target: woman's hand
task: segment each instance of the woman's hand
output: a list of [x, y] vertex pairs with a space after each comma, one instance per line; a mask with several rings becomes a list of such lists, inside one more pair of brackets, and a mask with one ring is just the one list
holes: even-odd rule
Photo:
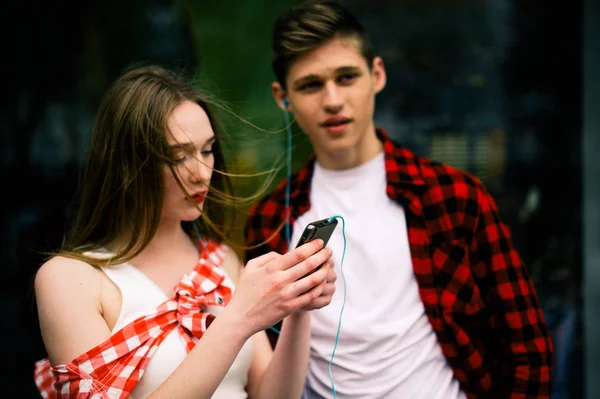
[[319, 309], [324, 307], [330, 304], [334, 293], [336, 289], [335, 286], [335, 282], [337, 279], [337, 275], [334, 270], [334, 263], [332, 259], [329, 259], [327, 263], [323, 265], [321, 269], [327, 269], [328, 271], [325, 281], [321, 283], [322, 287], [321, 294], [315, 299], [305, 306], [304, 305], [303, 310], [310, 310]]
[[[295, 311], [306, 307], [315, 308], [324, 306], [330, 302], [333, 291], [331, 287], [336, 278], [330, 260], [332, 252], [327, 248], [322, 248], [323, 240], [315, 240], [303, 245], [284, 255], [277, 254], [273, 252], [250, 260], [243, 271], [237, 288], [231, 301], [227, 306], [228, 310], [236, 312], [241, 319], [242, 326], [248, 328], [248, 334], [252, 335], [273, 325]], [[333, 278], [332, 282], [327, 281]]]

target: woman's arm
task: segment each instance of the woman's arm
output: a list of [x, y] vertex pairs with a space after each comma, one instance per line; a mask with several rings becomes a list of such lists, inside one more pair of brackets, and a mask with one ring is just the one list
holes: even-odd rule
[[43, 264], [37, 273], [35, 279], [35, 290], [41, 333], [49, 359], [52, 364], [66, 364], [109, 338], [111, 334], [110, 329], [103, 317], [100, 298], [103, 272], [86, 263], [77, 260], [61, 257], [55, 257]]
[[306, 377], [310, 352], [310, 313], [306, 309], [317, 309], [329, 304], [335, 289], [334, 283], [337, 277], [333, 269], [333, 265], [331, 261], [322, 266], [323, 271], [327, 276], [321, 295], [301, 310], [297, 311], [284, 319], [278, 341], [274, 353], [264, 331], [254, 336], [253, 341], [255, 351], [249, 375], [248, 388], [249, 397], [261, 399], [280, 398], [299, 398], [302, 394]]
[[[158, 395], [164, 387], [169, 389], [169, 395], [179, 398], [198, 398], [210, 397], [228, 370], [244, 343], [253, 335], [287, 316], [283, 325], [288, 324], [287, 332], [282, 332], [284, 343], [280, 349], [276, 349], [267, 369], [262, 378], [258, 394], [260, 398], [274, 397], [287, 399], [301, 396], [308, 360], [308, 347], [310, 336], [310, 316], [298, 310], [318, 300], [326, 285], [330, 267], [331, 249], [319, 250], [324, 243], [320, 242], [307, 244], [286, 255], [271, 253], [248, 262], [232, 301], [215, 320], [202, 338], [190, 353], [189, 359], [197, 349], [205, 355], [210, 349], [221, 348], [218, 357], [210, 356], [211, 362], [193, 362], [184, 361], [161, 387], [147, 399], [167, 397]], [[193, 386], [198, 384], [198, 376], [218, 380], [209, 396], [205, 396]], [[217, 328], [213, 328], [217, 322], [224, 323]], [[222, 346], [234, 342], [235, 347]], [[322, 264], [322, 268], [307, 276]], [[246, 311], [238, 311], [239, 308], [250, 308]], [[264, 355], [268, 356], [268, 352], [263, 349]], [[245, 322], [251, 326], [245, 329]], [[250, 334], [243, 334], [244, 331], [250, 331]], [[260, 302], [249, 307], [255, 302]]]
[[[244, 343], [254, 334], [308, 304], [321, 294], [319, 287], [326, 276], [318, 271], [312, 274], [312, 278], [298, 279], [328, 260], [331, 255], [329, 250], [318, 251], [323, 243], [310, 243], [288, 255], [268, 254], [248, 262], [245, 272], [245, 276], [232, 299], [185, 359], [161, 386], [150, 395], [149, 399], [171, 398], [190, 399], [209, 398], [219, 385]], [[36, 277], [35, 285], [43, 339], [53, 364], [68, 362], [109, 338], [110, 330], [102, 315], [99, 297], [100, 293], [101, 271], [81, 262], [63, 258], [55, 258], [42, 266]]]
[[[102, 271], [82, 262], [65, 258], [57, 257], [44, 264], [36, 275], [35, 286], [42, 336], [52, 364], [67, 364], [81, 354], [86, 352], [108, 339], [112, 334], [103, 316], [100, 298]], [[225, 309], [182, 363], [166, 381], [153, 394], [149, 398], [193, 398], [209, 398], [221, 381], [244, 343], [250, 335], [248, 329], [240, 328], [236, 314]], [[206, 362], [207, 357], [212, 361]]]
[[271, 398], [300, 398], [302, 394], [308, 366], [310, 343], [310, 314], [305, 311], [298, 311], [284, 319], [275, 351], [272, 350], [265, 332], [261, 332], [254, 337], [255, 353], [249, 377], [248, 392], [250, 398], [264, 399]]

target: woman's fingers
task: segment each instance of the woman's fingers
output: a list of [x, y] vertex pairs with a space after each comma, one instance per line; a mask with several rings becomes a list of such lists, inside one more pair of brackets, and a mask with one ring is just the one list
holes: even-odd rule
[[321, 250], [286, 270], [287, 278], [291, 281], [295, 281], [300, 279], [304, 276], [310, 274], [315, 271], [319, 267], [324, 265], [331, 257], [332, 253], [331, 249], [327, 248], [320, 249]]
[[264, 266], [277, 259], [283, 257], [279, 253], [273, 252], [269, 252], [269, 253], [262, 255], [258, 257], [254, 258], [247, 262], [246, 267], [247, 271], [254, 271]]
[[247, 264], [233, 300], [241, 313], [256, 321], [256, 326], [261, 327], [275, 320], [279, 320], [293, 312], [306, 306], [321, 307], [330, 301], [334, 290], [335, 272], [333, 272], [332, 250], [323, 247], [323, 240], [315, 240], [295, 249], [289, 253], [282, 255], [272, 252], [251, 260]]
[[273, 267], [273, 269], [280, 270], [287, 270], [305, 261], [319, 251], [323, 246], [323, 242], [321, 239], [317, 239], [301, 246], [285, 254], [275, 261], [269, 262], [269, 266]]
[[312, 289], [321, 284], [325, 285], [328, 282], [326, 281], [329, 271], [329, 265], [324, 264], [320, 269], [297, 280], [291, 285], [290, 296], [298, 296]]
[[[316, 301], [318, 301], [321, 295], [326, 284], [324, 281], [318, 284], [311, 288], [307, 291], [300, 294], [293, 300], [294, 304], [293, 306], [297, 309], [305, 308], [309, 306]], [[312, 276], [308, 276], [304, 278], [309, 278]]]

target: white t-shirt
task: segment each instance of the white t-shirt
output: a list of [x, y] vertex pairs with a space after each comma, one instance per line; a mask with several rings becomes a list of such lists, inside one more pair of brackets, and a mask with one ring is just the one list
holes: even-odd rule
[[[306, 223], [340, 214], [346, 222], [347, 247], [343, 268], [346, 281], [347, 297], [341, 324], [341, 330], [332, 368], [337, 398], [372, 398], [461, 399], [465, 398], [442, 352], [419, 295], [411, 258], [404, 209], [387, 196], [384, 157], [382, 152], [373, 159], [357, 167], [345, 170], [326, 170], [316, 163], [311, 185], [310, 199], [311, 209], [295, 221], [291, 243], [297, 242]], [[336, 291], [330, 305], [312, 312], [311, 325], [311, 349], [306, 398], [333, 398], [328, 368], [334, 345], [343, 299], [343, 278], [340, 270], [343, 247], [342, 226], [341, 220], [328, 244], [333, 251], [337, 274]]]

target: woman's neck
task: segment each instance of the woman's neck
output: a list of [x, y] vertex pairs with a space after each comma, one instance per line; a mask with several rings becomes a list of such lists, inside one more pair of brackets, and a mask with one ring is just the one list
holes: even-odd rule
[[159, 226], [155, 234], [146, 247], [142, 252], [146, 255], [154, 255], [159, 256], [163, 254], [175, 251], [175, 252], [184, 251], [189, 248], [192, 241], [180, 222], [179, 223], [166, 225], [163, 224]]
[[[144, 248], [135, 258], [141, 258], [148, 259], [156, 256], [160, 257], [170, 253], [185, 251], [195, 246], [189, 235], [184, 229], [180, 222], [169, 224], [161, 223], [153, 236]], [[127, 247], [128, 242], [124, 240], [117, 240], [109, 246], [112, 252], [118, 253]]]

